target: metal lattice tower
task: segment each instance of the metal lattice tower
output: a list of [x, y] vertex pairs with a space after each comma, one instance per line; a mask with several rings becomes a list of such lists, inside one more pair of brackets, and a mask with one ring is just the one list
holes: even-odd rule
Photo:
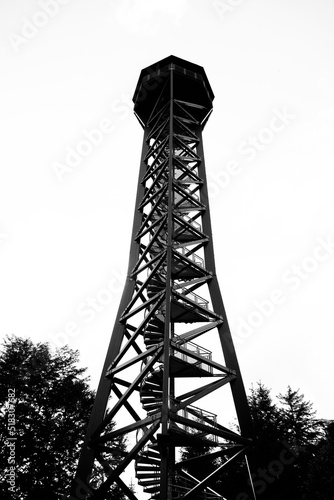
[[[144, 135], [127, 278], [80, 459], [71, 498], [106, 499], [110, 488], [116, 483], [130, 500], [149, 498], [153, 500], [200, 499], [223, 499], [213, 487], [218, 476], [228, 477], [229, 467], [238, 460], [245, 460], [251, 444], [251, 420], [246, 396], [216, 275], [202, 139], [202, 130], [212, 110], [213, 93], [203, 68], [176, 57], [171, 56], [142, 71], [133, 97], [135, 113], [144, 130]], [[202, 447], [206, 450], [203, 455], [219, 459], [211, 475], [203, 480], [190, 475], [180, 457], [180, 447]], [[218, 422], [216, 415], [205, 406], [207, 401], [214, 401], [215, 411], [224, 415], [223, 392], [227, 391], [231, 389], [232, 401], [239, 423], [240, 433]], [[117, 466], [113, 466], [110, 457], [112, 440], [118, 436], [128, 436], [129, 450]], [[101, 466], [99, 482], [90, 482], [92, 471]], [[126, 486], [133, 475], [137, 478], [136, 494]], [[111, 420], [117, 423], [110, 428]]]

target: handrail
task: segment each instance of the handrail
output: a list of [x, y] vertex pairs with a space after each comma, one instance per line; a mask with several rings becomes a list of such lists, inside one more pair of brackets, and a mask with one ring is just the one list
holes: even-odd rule
[[199, 355], [205, 358], [205, 359], [212, 360], [212, 351], [209, 350], [193, 342], [189, 341], [185, 341], [178, 336], [179, 335], [174, 335], [174, 338], [178, 344], [182, 345], [183, 348], [189, 350], [190, 352], [194, 352]]
[[186, 222], [199, 230], [201, 230], [201, 224], [200, 224], [196, 221], [191, 219], [186, 213], [185, 215], [184, 213], [183, 218]]
[[[217, 427], [217, 415], [212, 412], [203, 409], [192, 405], [189, 405], [179, 411], [181, 416], [188, 419], [204, 425], [210, 426], [214, 429], [218, 428]], [[185, 432], [192, 434], [199, 434], [203, 435], [203, 431], [197, 429], [187, 425], [183, 424], [178, 424], [184, 428]], [[211, 441], [218, 442], [218, 435], [208, 433], [204, 435], [209, 438]], [[177, 406], [178, 402], [177, 399], [170, 400]]]
[[188, 249], [190, 248], [184, 247], [182, 247], [177, 250], [180, 250], [179, 254], [180, 253], [200, 267], [204, 268], [204, 259], [196, 254], [194, 253], [188, 253], [192, 251]]
[[182, 294], [181, 295], [187, 296], [188, 299], [192, 301], [196, 304], [206, 309], [210, 308], [208, 306], [209, 302], [205, 299], [201, 297], [193, 292], [188, 292], [190, 291], [186, 288], [184, 287], [179, 289], [178, 288], [178, 292]]

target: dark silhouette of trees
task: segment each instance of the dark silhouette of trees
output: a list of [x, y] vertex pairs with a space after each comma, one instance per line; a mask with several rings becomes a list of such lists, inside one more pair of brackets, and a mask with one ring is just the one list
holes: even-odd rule
[[334, 486], [334, 421], [325, 422], [325, 436], [313, 449], [308, 458], [306, 476], [303, 487], [304, 494], [302, 498], [304, 500], [330, 500], [333, 498]]
[[[254, 447], [249, 459], [253, 483], [256, 494], [258, 500], [333, 500], [334, 482], [333, 476], [334, 466], [334, 424], [330, 425], [325, 433], [325, 421], [317, 419], [311, 402], [305, 400], [303, 394], [288, 387], [285, 394], [279, 394], [274, 402], [270, 390], [260, 382], [252, 388], [248, 399], [253, 423], [254, 439]], [[247, 472], [245, 464], [235, 463], [228, 472], [215, 479], [215, 489], [228, 499], [247, 500], [253, 498], [243, 481]], [[202, 477], [207, 476], [213, 469], [212, 463], [203, 460], [199, 463], [195, 460], [194, 462]], [[201, 451], [187, 448], [182, 453], [182, 459], [193, 457]], [[195, 474], [196, 470], [192, 468], [192, 462], [188, 461], [188, 472]], [[236, 493], [234, 485], [239, 485]], [[203, 454], [208, 453], [203, 447]]]
[[[1, 498], [5, 500], [61, 500], [68, 495], [71, 481], [74, 475], [81, 446], [95, 394], [90, 390], [84, 369], [78, 367], [78, 352], [70, 349], [66, 346], [53, 352], [47, 343], [33, 344], [31, 340], [11, 336], [4, 341], [0, 355], [0, 432], [3, 448], [0, 458], [0, 478]], [[270, 390], [259, 382], [250, 392], [249, 401], [254, 431], [254, 450], [249, 457], [253, 481], [258, 500], [332, 500], [334, 488], [334, 423], [317, 419], [311, 403], [305, 400], [303, 394], [288, 387], [286, 393], [278, 395], [277, 400], [273, 401]], [[182, 449], [182, 457], [190, 474], [201, 479], [222, 463], [217, 453], [217, 447], [199, 446], [195, 445]], [[245, 464], [235, 463], [228, 471], [215, 479], [210, 486], [229, 499], [245, 500], [252, 499], [244, 481], [247, 471]], [[116, 466], [127, 451], [122, 437], [114, 440], [111, 462]], [[124, 494], [116, 487], [110, 492], [109, 499], [125, 500]], [[103, 468], [95, 472], [94, 481], [98, 484]], [[115, 425], [111, 421], [110, 430]]]
[[[40, 500], [56, 500], [64, 498], [68, 494], [70, 483], [74, 475], [82, 441], [94, 399], [94, 393], [90, 390], [84, 369], [77, 367], [78, 353], [66, 346], [52, 352], [47, 343], [33, 344], [31, 340], [11, 336], [4, 341], [0, 355], [0, 431], [2, 442], [6, 443], [0, 458], [1, 499]], [[125, 443], [119, 438], [113, 442], [114, 451], [113, 455], [115, 464], [125, 452]], [[116, 488], [109, 497], [121, 500], [125, 497]]]
[[279, 394], [278, 397], [281, 407], [280, 412], [287, 440], [297, 447], [302, 448], [317, 443], [322, 434], [323, 428], [322, 422], [315, 418], [316, 413], [313, 409], [312, 403], [304, 400], [304, 394], [299, 394], [299, 390], [293, 391], [289, 385], [285, 395]]
[[311, 403], [305, 400], [303, 395], [289, 386], [285, 395], [278, 394], [278, 403], [273, 402], [269, 389], [259, 382], [256, 387], [251, 389], [249, 401], [254, 427], [255, 445], [252, 459], [253, 479], [256, 492], [260, 500], [274, 500], [284, 498], [297, 500], [302, 498], [306, 478], [308, 461], [314, 447], [323, 435], [323, 423], [316, 418]]

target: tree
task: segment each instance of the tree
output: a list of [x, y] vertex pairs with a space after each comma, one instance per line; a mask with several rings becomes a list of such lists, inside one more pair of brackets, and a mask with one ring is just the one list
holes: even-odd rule
[[302, 492], [307, 472], [307, 464], [315, 446], [323, 436], [323, 427], [321, 421], [315, 418], [315, 412], [312, 403], [304, 400], [304, 395], [288, 386], [286, 394], [277, 396], [278, 404], [273, 402], [269, 390], [262, 383], [258, 383], [257, 387], [252, 389], [249, 403], [254, 425], [255, 443], [255, 451], [253, 459], [253, 478], [256, 492], [261, 500], [269, 499], [274, 500], [284, 498], [302, 499]]
[[[260, 382], [252, 387], [248, 399], [253, 425], [254, 450], [249, 457], [253, 484], [258, 500], [279, 500], [283, 498], [297, 500], [331, 500], [333, 496], [334, 482], [332, 471], [334, 467], [334, 424], [328, 427], [327, 433], [324, 439], [324, 422], [316, 418], [312, 403], [304, 399], [304, 395], [288, 386], [286, 394], [279, 394], [274, 402], [270, 390]], [[238, 462], [223, 475], [216, 477], [216, 489], [228, 498], [251, 498], [245, 491], [242, 479], [245, 475], [245, 464]], [[199, 465], [196, 461], [187, 463], [190, 474], [196, 471], [195, 466], [200, 470], [203, 477], [209, 474], [212, 469], [212, 462], [202, 460]], [[183, 459], [197, 456], [196, 450], [190, 448], [183, 451]], [[237, 485], [238, 493], [224, 489], [225, 478], [227, 484]]]
[[[0, 455], [0, 482], [2, 489], [2, 499], [39, 500], [59, 500], [68, 494], [70, 483], [74, 475], [83, 437], [94, 399], [94, 394], [89, 388], [88, 379], [84, 376], [86, 369], [77, 367], [78, 353], [66, 346], [52, 352], [47, 343], [33, 344], [31, 340], [12, 336], [5, 339], [0, 357], [1, 384], [0, 389], [0, 432], [2, 441], [6, 443], [5, 453]], [[116, 462], [125, 452], [125, 444], [120, 437], [113, 444]], [[111, 492], [110, 497], [120, 500], [125, 497], [117, 490]]]
[[253, 426], [253, 430], [254, 436], [258, 443], [268, 443], [271, 449], [276, 440], [282, 440], [284, 436], [284, 431], [285, 423], [279, 408], [277, 406], [273, 401], [269, 389], [262, 384], [262, 382], [258, 382], [257, 387], [252, 386], [248, 400]]
[[312, 454], [310, 454], [307, 466], [307, 475], [304, 484], [303, 491], [304, 493], [303, 500], [330, 500], [333, 498], [334, 484], [334, 478], [333, 474], [334, 468], [334, 421], [324, 422], [326, 431], [325, 432], [325, 436], [314, 449]]
[[300, 449], [302, 449], [310, 445], [317, 443], [322, 435], [323, 427], [322, 422], [314, 417], [316, 413], [313, 409], [313, 404], [309, 401], [304, 401], [304, 395], [299, 393], [299, 389], [294, 392], [289, 385], [285, 395], [279, 394], [278, 397], [282, 407], [280, 411], [286, 432], [286, 439], [293, 445]]

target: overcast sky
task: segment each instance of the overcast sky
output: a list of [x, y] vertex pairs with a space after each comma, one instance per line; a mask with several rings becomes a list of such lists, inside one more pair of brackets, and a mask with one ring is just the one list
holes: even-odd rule
[[334, 34], [333, 25], [334, 3], [330, 0], [167, 0], [69, 0], [2, 0], [0, 6], [1, 32], [0, 127], [1, 146], [0, 215], [0, 337], [10, 333], [59, 346], [66, 344], [80, 351], [82, 366], [86, 366], [96, 389], [123, 286], [127, 263], [143, 132], [132, 112], [131, 100], [141, 69], [171, 54], [204, 66], [215, 96], [213, 112], [203, 134], [210, 193], [214, 243], [218, 276], [246, 388], [260, 380], [276, 394], [284, 392], [289, 384], [313, 402], [319, 417], [333, 418], [332, 386], [333, 377], [334, 295], [334, 173], [333, 169], [334, 149]]

